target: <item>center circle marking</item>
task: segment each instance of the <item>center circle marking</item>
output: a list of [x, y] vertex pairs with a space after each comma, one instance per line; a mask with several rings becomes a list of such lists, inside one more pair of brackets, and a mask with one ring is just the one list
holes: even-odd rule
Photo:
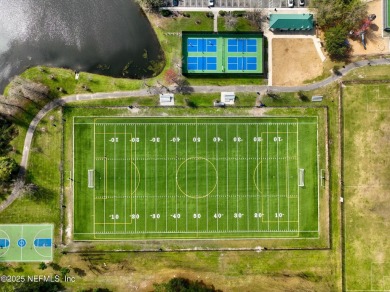
[[25, 239], [22, 238], [18, 240], [17, 245], [22, 248], [26, 246], [27, 243]]
[[[176, 172], [176, 181], [178, 189], [185, 195], [190, 198], [194, 198], [195, 199], [200, 198], [204, 198], [210, 195], [215, 189], [217, 185], [218, 175], [215, 166], [211, 161], [206, 158], [200, 157], [191, 157], [182, 162], [179, 166]], [[185, 166], [190, 166], [191, 171], [196, 167], [199, 162], [200, 164], [195, 171], [197, 176], [200, 172], [202, 175], [202, 183], [204, 180], [204, 173], [207, 177], [206, 189], [203, 191], [192, 193], [188, 191], [188, 181], [186, 175], [186, 170]], [[190, 188], [193, 190], [197, 189], [198, 179], [194, 179], [196, 180], [190, 181]], [[182, 175], [184, 171], [184, 176]], [[193, 166], [195, 163], [195, 167]]]

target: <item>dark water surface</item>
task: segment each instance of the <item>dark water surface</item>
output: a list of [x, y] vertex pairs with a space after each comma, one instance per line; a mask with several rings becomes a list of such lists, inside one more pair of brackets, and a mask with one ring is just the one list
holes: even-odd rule
[[72, 69], [114, 76], [122, 76], [139, 78], [151, 76], [154, 72], [149, 67], [161, 57], [161, 48], [150, 24], [138, 5], [132, 0], [0, 0], [0, 94], [11, 77], [24, 71], [28, 66], [43, 65], [72, 68]]

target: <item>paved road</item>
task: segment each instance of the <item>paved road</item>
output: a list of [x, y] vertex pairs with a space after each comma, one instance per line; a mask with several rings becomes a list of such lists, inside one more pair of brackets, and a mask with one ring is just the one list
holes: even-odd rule
[[[21, 190], [23, 188], [28, 161], [33, 135], [38, 124], [45, 115], [53, 109], [64, 104], [69, 102], [82, 101], [101, 99], [112, 99], [137, 96], [151, 96], [156, 94], [150, 92], [146, 89], [141, 90], [133, 91], [125, 91], [105, 93], [79, 94], [71, 95], [52, 101], [39, 111], [30, 124], [25, 139], [20, 169], [14, 188], [11, 194], [0, 206], [0, 212], [2, 211], [18, 198]], [[351, 70], [365, 66], [386, 65], [390, 65], [390, 59], [384, 58], [367, 61], [369, 60], [364, 60], [349, 64], [340, 70], [338, 75], [333, 75], [319, 82], [307, 85], [290, 87], [272, 86], [239, 85], [231, 86], [193, 86], [187, 89], [191, 92], [202, 93], [212, 93], [224, 91], [243, 92], [264, 92], [268, 90], [275, 92], [287, 92], [308, 91], [320, 88], [336, 81]], [[170, 90], [174, 91], [175, 87], [171, 87]]]

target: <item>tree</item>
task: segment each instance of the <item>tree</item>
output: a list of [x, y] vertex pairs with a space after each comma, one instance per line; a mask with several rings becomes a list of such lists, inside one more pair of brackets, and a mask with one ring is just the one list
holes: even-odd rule
[[159, 8], [165, 5], [165, 0], [137, 0], [141, 5], [146, 6], [144, 7], [150, 10], [158, 11], [158, 7]]
[[63, 279], [64, 279], [66, 275], [70, 272], [70, 269], [66, 267], [62, 267], [60, 270], [60, 271], [62, 278]]
[[349, 56], [350, 48], [347, 43], [346, 40], [348, 32], [347, 28], [341, 25], [336, 26], [329, 29], [325, 32], [325, 47], [332, 60], [339, 60], [345, 59]]
[[11, 180], [12, 176], [16, 171], [18, 167], [18, 166], [14, 159], [9, 157], [3, 157], [0, 157], [0, 182], [8, 182]]
[[168, 84], [168, 85], [173, 83], [177, 83], [179, 76], [177, 72], [173, 69], [169, 69], [165, 72], [164, 77], [165, 82]]
[[185, 278], [177, 277], [179, 278], [174, 278], [170, 279], [167, 283], [158, 284], [154, 284], [155, 292], [221, 292], [221, 290], [216, 290], [213, 285], [207, 285], [202, 281], [193, 281]]
[[317, 24], [324, 29], [326, 29], [335, 25], [342, 24], [348, 31], [359, 26], [364, 18], [367, 17], [367, 4], [362, 2], [361, 0], [312, 0], [311, 5], [316, 8], [317, 16]]
[[48, 267], [47, 266], [44, 262], [41, 262], [39, 265], [39, 269], [44, 270]]
[[232, 14], [228, 14], [225, 18], [225, 28], [228, 30], [233, 30], [236, 26], [238, 21], [236, 17], [235, 18]]
[[61, 283], [57, 282], [47, 282], [43, 281], [39, 282], [27, 282], [27, 281], [23, 283], [16, 283], [13, 291], [18, 292], [51, 292], [64, 291], [65, 288]]

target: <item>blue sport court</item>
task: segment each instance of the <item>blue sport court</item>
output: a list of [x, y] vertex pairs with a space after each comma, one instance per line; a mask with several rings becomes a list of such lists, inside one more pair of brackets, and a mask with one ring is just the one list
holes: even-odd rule
[[188, 69], [191, 70], [203, 70], [201, 71], [208, 70], [216, 70], [217, 64], [217, 58], [215, 57], [188, 57]]
[[256, 70], [257, 68], [257, 58], [255, 57], [228, 57], [228, 70], [243, 70], [247, 71], [252, 70]]
[[228, 39], [228, 51], [229, 53], [238, 52], [244, 53], [249, 52], [257, 52], [257, 41], [254, 39]]
[[263, 37], [262, 33], [256, 32], [234, 33], [230, 32], [226, 33], [192, 32], [182, 32], [182, 70], [183, 74], [224, 74], [228, 73], [237, 74], [254, 74], [258, 75], [264, 73], [263, 50]]
[[188, 44], [187, 51], [190, 52], [217, 52], [217, 41], [216, 39], [206, 38], [189, 38], [187, 44]]

